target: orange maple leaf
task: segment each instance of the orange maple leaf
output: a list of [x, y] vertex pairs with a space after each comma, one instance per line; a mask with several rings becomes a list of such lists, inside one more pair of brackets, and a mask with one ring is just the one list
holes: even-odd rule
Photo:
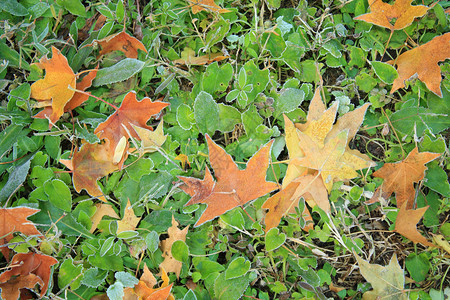
[[76, 84], [76, 77], [69, 65], [66, 58], [61, 54], [59, 50], [52, 46], [52, 58], [43, 57], [37, 65], [39, 68], [47, 70], [44, 78], [37, 81], [31, 85], [31, 97], [39, 101], [46, 101], [51, 100], [52, 112], [49, 119], [56, 122], [64, 112], [64, 108], [67, 102], [73, 97]]
[[[75, 92], [72, 98], [65, 104], [64, 108], [64, 112], [72, 110], [79, 106], [87, 100], [90, 96], [83, 93]], [[92, 85], [92, 82], [96, 76], [98, 68], [98, 65], [94, 70], [90, 71], [87, 75], [83, 77], [81, 81], [76, 83], [76, 89], [79, 90], [84, 91]], [[51, 130], [51, 128], [58, 119], [52, 119], [53, 114], [53, 110], [52, 106], [47, 106], [41, 111], [37, 114], [32, 117], [37, 118], [49, 118], [50, 120], [49, 126]]]
[[435, 37], [427, 43], [418, 47], [403, 53], [394, 60], [388, 61], [389, 64], [397, 65], [397, 70], [399, 77], [394, 80], [392, 88], [390, 92], [391, 94], [401, 88], [405, 87], [405, 81], [417, 74], [419, 79], [425, 83], [428, 89], [437, 95], [442, 98], [442, 93], [440, 85], [442, 79], [441, 72], [438, 62], [443, 61], [450, 58], [450, 33]]
[[278, 184], [274, 182], [269, 182], [265, 180], [267, 170], [269, 163], [269, 159], [270, 149], [273, 142], [272, 140], [263, 147], [247, 162], [247, 166], [245, 170], [240, 170], [229, 154], [228, 154], [207, 135], [206, 136], [209, 151], [210, 163], [214, 171], [217, 181], [213, 186], [210, 172], [207, 170], [203, 180], [178, 176], [188, 186], [183, 188], [185, 191], [193, 197], [186, 205], [197, 203], [204, 203], [208, 205], [202, 215], [194, 226], [198, 226], [217, 217], [230, 210], [238, 206], [242, 206], [247, 203], [267, 194], [272, 191], [278, 189]]
[[7, 244], [13, 237], [13, 232], [20, 232], [26, 235], [33, 235], [42, 236], [42, 234], [40, 233], [32, 222], [26, 219], [31, 216], [40, 211], [39, 209], [35, 209], [26, 207], [15, 207], [13, 208], [0, 208], [0, 245], [1, 251], [5, 257], [5, 258], [9, 259], [9, 248], [1, 245]]
[[28, 275], [13, 277], [8, 280], [4, 282], [0, 282], [0, 299], [18, 299], [22, 299], [21, 294], [21, 289], [25, 288], [30, 289], [34, 288], [37, 283], [42, 287], [44, 283], [41, 278], [33, 274], [26, 274]]
[[79, 151], [75, 152], [71, 160], [60, 160], [60, 162], [73, 171], [73, 184], [76, 191], [79, 192], [84, 188], [92, 197], [96, 197], [105, 202], [107, 201], [103, 194], [96, 181], [102, 177], [119, 169], [118, 165], [113, 163], [113, 158], [114, 152], [110, 152], [110, 141], [106, 139], [106, 142], [102, 144], [84, 144]]
[[[279, 224], [282, 217], [291, 214], [295, 213], [295, 207], [298, 207], [298, 204], [301, 197], [304, 197], [310, 206], [317, 205], [326, 212], [330, 212], [330, 206], [328, 198], [328, 194], [321, 178], [317, 175], [308, 174], [308, 175], [298, 177], [284, 188], [266, 200], [262, 207], [264, 209], [269, 209], [269, 210], [265, 217], [264, 222], [266, 226], [265, 230], [266, 232]], [[305, 208], [304, 214], [309, 214], [309, 211]], [[311, 226], [306, 228], [312, 229]]]
[[175, 241], [180, 240], [185, 241], [189, 226], [186, 227], [182, 230], [178, 229], [178, 223], [172, 215], [172, 226], [168, 229], [168, 233], [169, 237], [161, 242], [161, 249], [163, 253], [164, 261], [159, 266], [168, 272], [174, 272], [178, 279], [180, 274], [182, 266], [182, 262], [178, 261], [172, 256], [172, 252], [171, 250], [172, 246]]
[[144, 263], [144, 271], [138, 283], [132, 288], [128, 288], [124, 290], [125, 294], [124, 299], [141, 299], [164, 300], [173, 300], [175, 299], [171, 293], [171, 289], [173, 285], [173, 283], [169, 285], [169, 278], [164, 268], [160, 265], [161, 280], [162, 278], [163, 282], [159, 288], [153, 288], [157, 283], [156, 279]]
[[[138, 50], [141, 50], [147, 53], [146, 49], [142, 42], [126, 33], [125, 30], [121, 32], [117, 33], [96, 41], [102, 48], [100, 52], [99, 51], [99, 56], [109, 53], [116, 50], [121, 51], [125, 54], [126, 57], [133, 58], [138, 58]], [[93, 43], [89, 44], [84, 46], [84, 47], [93, 45]]]
[[415, 243], [421, 243], [426, 246], [437, 247], [431, 243], [423, 236], [417, 231], [416, 225], [420, 220], [428, 208], [429, 206], [424, 207], [414, 210], [406, 208], [407, 203], [403, 203], [399, 210], [396, 221], [394, 231], [406, 237]]
[[110, 142], [110, 150], [113, 154], [122, 137], [130, 138], [128, 131], [134, 139], [140, 140], [139, 136], [131, 125], [132, 124], [152, 131], [152, 127], [147, 125], [146, 124], [150, 117], [160, 112], [162, 109], [171, 104], [157, 101], [152, 102], [150, 98], [145, 98], [141, 101], [136, 100], [136, 92], [129, 92], [125, 97], [120, 107], [116, 112], [109, 116], [107, 120], [98, 125], [94, 132], [102, 139], [107, 138]]
[[[384, 199], [388, 199], [394, 191], [396, 195], [397, 207], [401, 207], [405, 203], [408, 210], [412, 209], [413, 207], [415, 195], [414, 182], [417, 182], [423, 179], [427, 168], [425, 164], [439, 157], [442, 154], [426, 152], [419, 153], [416, 146], [408, 155], [405, 160], [395, 163], [387, 163], [378, 170], [373, 173], [373, 176], [385, 179], [384, 181], [374, 194], [379, 196], [381, 188], [381, 195]], [[377, 201], [371, 199], [370, 202]]]
[[39, 277], [43, 282], [40, 295], [42, 297], [46, 292], [48, 288], [51, 275], [51, 266], [59, 262], [55, 258], [46, 255], [35, 253], [30, 252], [28, 253], [20, 253], [15, 255], [12, 259], [10, 263], [10, 269], [0, 274], [0, 282], [3, 283], [8, 281], [12, 278], [16, 276], [20, 277], [22, 276], [26, 276], [29, 274], [33, 274]]
[[230, 12], [229, 10], [221, 8], [221, 7], [216, 4], [215, 4], [214, 0], [186, 0], [191, 4], [189, 5], [192, 9], [192, 13], [196, 14], [197, 13], [202, 11], [207, 10], [219, 13], [223, 13]]
[[360, 20], [390, 29], [392, 31], [402, 29], [412, 24], [415, 18], [423, 16], [428, 11], [429, 7], [421, 5], [415, 6], [411, 5], [412, 0], [396, 0], [393, 5], [386, 3], [381, 0], [369, 0], [369, 4], [371, 12], [354, 18], [355, 20]]

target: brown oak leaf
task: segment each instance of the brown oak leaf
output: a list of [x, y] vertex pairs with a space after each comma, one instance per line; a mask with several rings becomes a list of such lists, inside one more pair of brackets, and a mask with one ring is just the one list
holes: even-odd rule
[[26, 219], [29, 217], [40, 211], [39, 209], [35, 209], [26, 207], [16, 207], [12, 208], [0, 208], [0, 245], [1, 251], [7, 260], [9, 257], [9, 248], [1, 245], [7, 244], [13, 237], [13, 232], [20, 232], [25, 235], [33, 235], [42, 236], [33, 223]]
[[396, 221], [394, 231], [406, 237], [415, 243], [421, 243], [426, 246], [437, 247], [431, 243], [423, 236], [417, 231], [416, 225], [420, 220], [428, 208], [429, 206], [424, 207], [414, 210], [406, 208], [407, 203], [403, 203], [399, 210]]
[[185, 241], [189, 226], [186, 227], [182, 230], [178, 229], [178, 223], [172, 215], [172, 226], [168, 228], [168, 233], [169, 237], [161, 242], [161, 249], [163, 253], [164, 261], [159, 266], [168, 272], [174, 272], [178, 279], [180, 274], [182, 266], [182, 262], [175, 259], [172, 255], [171, 249], [174, 242], [178, 240]]
[[242, 206], [247, 203], [267, 194], [272, 191], [278, 189], [277, 183], [265, 181], [266, 173], [269, 163], [269, 157], [272, 141], [268, 143], [257, 152], [248, 162], [245, 170], [240, 170], [229, 154], [228, 154], [207, 135], [206, 136], [208, 145], [210, 162], [217, 180], [213, 185], [209, 170], [207, 171], [203, 180], [193, 178], [179, 177], [188, 186], [183, 188], [187, 193], [194, 197], [186, 205], [197, 203], [204, 203], [208, 206], [194, 226], [198, 226], [217, 217], [230, 210], [238, 206]]
[[102, 144], [91, 144], [85, 143], [79, 151], [75, 152], [71, 160], [64, 160], [62, 159], [59, 161], [72, 171], [73, 177], [73, 184], [76, 191], [79, 192], [84, 188], [92, 197], [96, 197], [106, 203], [106, 199], [98, 185], [97, 180], [119, 169], [118, 165], [113, 163], [113, 158], [114, 152], [110, 151], [110, 141], [106, 139], [106, 142]]
[[52, 47], [52, 58], [43, 57], [37, 65], [40, 69], [45, 69], [46, 73], [44, 78], [37, 81], [31, 85], [31, 97], [39, 101], [46, 101], [51, 100], [52, 111], [49, 117], [52, 122], [56, 122], [61, 117], [64, 112], [64, 107], [74, 95], [74, 90], [76, 87], [76, 76], [70, 67], [66, 58], [62, 55], [60, 51], [54, 47]]
[[420, 80], [424, 82], [428, 89], [437, 95], [442, 98], [442, 93], [440, 85], [442, 79], [441, 72], [438, 62], [443, 61], [450, 58], [450, 32], [434, 38], [430, 41], [418, 47], [403, 53], [394, 60], [388, 61], [389, 63], [397, 66], [398, 77], [394, 80], [392, 88], [390, 92], [391, 94], [401, 88], [405, 87], [405, 81], [409, 79], [416, 74]]
[[[427, 168], [425, 164], [439, 157], [441, 154], [437, 153], [425, 152], [419, 153], [417, 146], [408, 155], [405, 160], [395, 163], [387, 163], [378, 170], [373, 173], [373, 176], [385, 179], [380, 187], [381, 191], [381, 197], [388, 199], [394, 191], [396, 195], [397, 205], [400, 209], [405, 202], [408, 210], [412, 209], [413, 207], [415, 195], [414, 183], [416, 183], [423, 179]], [[379, 196], [380, 193], [378, 189], [373, 195]], [[369, 202], [377, 201], [375, 200]]]
[[411, 5], [412, 0], [396, 0], [393, 5], [386, 3], [381, 0], [369, 0], [370, 13], [355, 17], [356, 20], [360, 20], [390, 29], [391, 31], [403, 29], [411, 24], [415, 20], [413, 19], [423, 16], [428, 11], [429, 7], [421, 5], [415, 6]]

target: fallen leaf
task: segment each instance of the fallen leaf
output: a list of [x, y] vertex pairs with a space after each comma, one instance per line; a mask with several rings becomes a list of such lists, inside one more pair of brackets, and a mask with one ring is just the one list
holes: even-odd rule
[[134, 288], [134, 290], [139, 299], [164, 300], [175, 300], [174, 296], [170, 293], [172, 288], [173, 284], [169, 284], [169, 278], [164, 268], [160, 265], [161, 280], [162, 278], [163, 282], [159, 288], [154, 288], [157, 282], [153, 275], [144, 264], [144, 273], [141, 277], [139, 282]]
[[17, 276], [19, 277], [26, 276], [30, 274], [33, 274], [39, 277], [43, 282], [40, 295], [42, 298], [46, 292], [48, 288], [51, 275], [51, 266], [52, 266], [59, 262], [53, 257], [41, 254], [29, 252], [30, 253], [19, 253], [15, 255], [12, 259], [10, 263], [10, 269], [0, 274], [0, 282], [4, 283], [8, 281], [13, 277]]
[[44, 283], [41, 278], [33, 274], [29, 274], [22, 276], [14, 277], [4, 282], [0, 282], [0, 295], [1, 299], [15, 299], [13, 300], [19, 299], [21, 292], [20, 290], [25, 288], [33, 289], [37, 283], [42, 287]]
[[46, 73], [44, 78], [37, 81], [31, 85], [31, 98], [41, 101], [51, 100], [52, 111], [49, 117], [52, 122], [58, 120], [64, 112], [64, 107], [74, 95], [74, 90], [76, 87], [76, 76], [70, 67], [66, 58], [61, 54], [59, 50], [52, 46], [52, 58], [43, 57], [37, 65], [40, 69], [45, 69]]
[[118, 215], [112, 207], [112, 206], [108, 204], [98, 203], [94, 206], [96, 206], [96, 210], [94, 214], [91, 218], [92, 224], [90, 231], [92, 233], [95, 231], [98, 225], [104, 216], [110, 216], [110, 217], [119, 219]]
[[421, 243], [426, 246], [435, 247], [435, 245], [431, 243], [423, 236], [417, 231], [416, 225], [420, 220], [428, 208], [428, 206], [413, 210], [406, 208], [407, 202], [402, 204], [399, 210], [396, 221], [394, 231], [406, 237], [415, 243]]
[[141, 148], [140, 150], [141, 154], [146, 153], [150, 153], [154, 152], [163, 145], [167, 138], [167, 135], [164, 135], [163, 128], [163, 121], [161, 120], [157, 127], [154, 131], [131, 124], [134, 130], [135, 130], [141, 141]]
[[216, 4], [215, 4], [214, 0], [187, 0], [190, 5], [189, 5], [192, 9], [192, 13], [195, 14], [202, 11], [207, 10], [214, 12], [221, 13], [231, 12], [229, 10], [221, 8], [221, 7]]
[[162, 268], [168, 272], [174, 272], [178, 279], [180, 274], [182, 266], [182, 262], [178, 261], [172, 256], [172, 252], [171, 250], [172, 246], [175, 241], [180, 240], [185, 242], [189, 226], [186, 227], [182, 230], [178, 229], [178, 223], [172, 215], [172, 226], [168, 228], [168, 238], [162, 241], [161, 242], [161, 249], [163, 253], [164, 261], [160, 264], [160, 268]]
[[298, 205], [300, 198], [304, 197], [307, 202], [312, 206], [317, 205], [326, 212], [330, 212], [330, 206], [328, 198], [328, 194], [323, 182], [319, 176], [309, 174], [307, 175], [298, 177], [287, 186], [266, 200], [266, 201], [262, 206], [263, 209], [269, 209], [264, 220], [266, 226], [265, 230], [266, 232], [275, 227], [279, 224], [282, 217], [291, 214], [295, 213], [295, 209]]
[[413, 19], [423, 16], [428, 11], [429, 7], [421, 5], [415, 6], [411, 5], [412, 0], [396, 0], [393, 5], [386, 3], [381, 0], [369, 0], [370, 13], [365, 14], [354, 18], [354, 19], [363, 21], [383, 27], [390, 29], [391, 31], [403, 29], [410, 25], [415, 20]]
[[443, 235], [433, 235], [433, 241], [436, 245], [440, 246], [443, 249], [449, 254], [450, 254], [450, 245], [448, 241], [447, 241]]
[[[79, 106], [87, 100], [88, 100], [89, 96], [85, 94], [79, 92], [75, 92], [72, 98], [65, 104], [64, 108], [64, 112], [72, 110]], [[92, 81], [97, 75], [98, 65], [94, 70], [90, 71], [81, 81], [76, 83], [76, 89], [79, 90], [84, 91], [92, 85]], [[37, 118], [46, 118], [48, 117], [50, 121], [49, 124], [50, 130], [53, 125], [58, 119], [52, 119], [53, 112], [53, 108], [51, 106], [47, 106], [37, 114], [32, 117]]]
[[195, 51], [189, 48], [185, 48], [182, 52], [181, 54], [181, 58], [173, 61], [173, 63], [177, 64], [190, 65], [203, 65], [212, 63], [212, 62], [224, 60], [224, 59], [229, 58], [229, 56], [225, 56], [221, 53], [216, 53], [208, 54], [200, 56], [195, 56]]
[[[150, 117], [160, 112], [165, 107], [170, 104], [158, 101], [152, 102], [149, 98], [145, 98], [141, 101], [136, 100], [136, 92], [129, 92], [125, 97], [121, 105], [118, 110], [109, 116], [107, 120], [99, 124], [95, 130], [94, 133], [98, 135], [100, 139], [108, 139], [110, 142], [110, 150], [113, 154], [121, 138], [125, 135], [126, 139], [130, 138], [128, 131], [134, 139], [140, 140], [139, 136], [131, 125], [134, 125], [148, 130], [152, 130], [152, 128], [146, 124]], [[122, 167], [120, 163], [118, 167]]]
[[329, 193], [332, 188], [333, 182], [347, 180], [354, 178], [358, 176], [357, 170], [363, 169], [372, 166], [372, 164], [359, 156], [347, 151], [346, 150], [349, 132], [348, 130], [342, 131], [332, 139], [327, 141], [322, 149], [307, 135], [299, 131], [298, 135], [300, 139], [300, 143], [301, 147], [304, 152], [304, 157], [291, 159], [291, 163], [303, 167], [319, 171], [321, 177]]
[[0, 208], [0, 245], [1, 251], [5, 258], [9, 260], [9, 253], [10, 251], [8, 247], [2, 246], [9, 242], [13, 237], [13, 232], [20, 232], [25, 235], [30, 236], [34, 235], [38, 236], [42, 236], [33, 223], [26, 219], [29, 217], [40, 211], [39, 209], [35, 209], [26, 207], [16, 207], [12, 208]]
[[[131, 36], [124, 31], [117, 33], [96, 41], [102, 48], [100, 52], [99, 51], [99, 56], [109, 53], [113, 51], [120, 51], [124, 53], [126, 57], [131, 58], [138, 58], [138, 50], [141, 50], [147, 53], [145, 46], [137, 39]], [[93, 43], [83, 46], [85, 47], [91, 46], [94, 44]]]
[[263, 147], [247, 162], [247, 166], [245, 170], [240, 170], [229, 154], [228, 154], [207, 135], [206, 136], [208, 145], [210, 162], [214, 172], [217, 181], [214, 185], [211, 173], [207, 167], [204, 180], [194, 178], [178, 177], [188, 186], [181, 188], [193, 197], [186, 205], [197, 203], [206, 203], [208, 206], [194, 226], [198, 226], [217, 217], [230, 210], [238, 206], [242, 206], [247, 203], [267, 194], [272, 191], [278, 189], [277, 183], [273, 182], [269, 182], [265, 180], [267, 170], [269, 163], [269, 159], [270, 149], [273, 142], [272, 140]]
[[[388, 199], [394, 191], [395, 192], [397, 203], [397, 207], [401, 208], [404, 203], [407, 203], [406, 209], [412, 209], [414, 204], [415, 192], [414, 183], [418, 182], [424, 178], [427, 167], [424, 165], [442, 155], [438, 153], [425, 152], [419, 153], [416, 146], [408, 155], [405, 160], [395, 163], [387, 163], [378, 170], [373, 173], [374, 177], [384, 178], [382, 186], [380, 187], [381, 191], [381, 195], [384, 199]], [[379, 192], [377, 191], [373, 194], [378, 196]]]
[[110, 141], [106, 139], [106, 142], [102, 144], [91, 144], [85, 143], [79, 151], [75, 152], [71, 160], [64, 160], [62, 159], [59, 161], [71, 170], [73, 175], [73, 184], [76, 191], [79, 192], [84, 188], [92, 197], [96, 197], [106, 203], [106, 199], [98, 185], [97, 180], [119, 169], [118, 165], [113, 163], [113, 158], [114, 152], [110, 151]]
[[395, 252], [392, 257], [388, 266], [383, 266], [376, 264], [371, 264], [361, 258], [355, 253], [353, 254], [357, 259], [361, 274], [372, 286], [373, 290], [365, 292], [362, 299], [372, 300], [379, 299], [395, 299], [404, 300], [408, 299], [406, 291], [404, 291], [404, 284], [405, 282], [404, 271], [398, 263]]
[[181, 153], [175, 157], [174, 160], [179, 160], [181, 163], [182, 169], [185, 170], [187, 169], [187, 165], [190, 166], [190, 164], [188, 156], [184, 154]]
[[[92, 27], [92, 31], [97, 31], [101, 29], [107, 20], [107, 17], [103, 15], [98, 12], [96, 12], [93, 16], [87, 19], [84, 26], [78, 31], [78, 41], [81, 42], [85, 40], [89, 37], [89, 32]], [[93, 29], [92, 26], [95, 21], [95, 24]]]
[[440, 85], [442, 79], [441, 72], [438, 62], [443, 61], [450, 58], [450, 32], [434, 38], [430, 41], [418, 47], [403, 53], [394, 60], [388, 61], [391, 65], [396, 65], [399, 76], [394, 80], [392, 88], [390, 92], [391, 94], [401, 88], [405, 87], [405, 81], [417, 74], [419, 79], [424, 82], [428, 89], [437, 95], [442, 98], [442, 93]]
[[139, 222], [141, 218], [136, 216], [134, 213], [133, 209], [129, 200], [128, 201], [124, 211], [124, 215], [122, 219], [116, 222], [118, 226], [117, 230], [117, 234], [118, 234], [125, 231], [131, 231], [135, 230], [137, 225]]

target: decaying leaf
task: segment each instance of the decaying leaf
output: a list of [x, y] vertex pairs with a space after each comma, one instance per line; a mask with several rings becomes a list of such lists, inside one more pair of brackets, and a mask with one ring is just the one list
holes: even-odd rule
[[[147, 53], [145, 46], [137, 39], [131, 36], [124, 31], [121, 32], [117, 33], [96, 41], [100, 45], [102, 49], [99, 53], [100, 56], [111, 52], [116, 50], [121, 51], [125, 54], [126, 57], [133, 58], [138, 58], [138, 50], [142, 50], [142, 51]], [[94, 45], [93, 44], [89, 44], [85, 46], [85, 47]]]
[[[0, 283], [4, 283], [8, 281], [17, 276], [19, 278], [31, 274], [35, 275], [40, 279], [42, 283], [40, 296], [42, 297], [46, 292], [48, 288], [51, 275], [51, 266], [59, 262], [55, 258], [46, 255], [35, 253], [30, 252], [28, 253], [20, 253], [15, 255], [12, 259], [10, 263], [10, 269], [0, 274]], [[22, 279], [18, 280], [26, 285], [26, 280]], [[29, 279], [35, 280], [34, 277]]]
[[428, 206], [413, 210], [406, 208], [407, 203], [403, 203], [399, 210], [396, 221], [394, 231], [406, 237], [415, 243], [421, 243], [426, 246], [435, 247], [435, 245], [431, 243], [423, 236], [417, 231], [416, 225], [420, 220], [428, 208]]
[[133, 124], [131, 124], [134, 130], [135, 130], [141, 141], [141, 146], [140, 153], [150, 153], [154, 152], [163, 145], [167, 138], [167, 135], [164, 135], [163, 128], [163, 121], [161, 120], [157, 127], [154, 131], [148, 130], [148, 129], [136, 126]]
[[[401, 207], [405, 203], [408, 210], [413, 208], [415, 193], [414, 183], [418, 182], [424, 178], [427, 167], [424, 165], [442, 155], [438, 153], [425, 152], [419, 153], [416, 146], [403, 161], [395, 163], [387, 163], [378, 170], [373, 173], [373, 176], [385, 179], [381, 187], [380, 185], [381, 195], [384, 199], [388, 199], [394, 191], [395, 192], [397, 203], [397, 207]], [[379, 195], [378, 190], [373, 195]], [[373, 199], [372, 203], [377, 199]]]
[[76, 191], [79, 192], [84, 188], [92, 197], [96, 197], [105, 202], [106, 202], [106, 199], [98, 185], [97, 180], [119, 169], [118, 165], [113, 163], [113, 157], [114, 153], [110, 148], [110, 141], [106, 139], [106, 142], [102, 144], [84, 144], [79, 151], [75, 152], [71, 160], [61, 160], [59, 161], [72, 171], [73, 177], [73, 184]]
[[189, 226], [186, 227], [182, 230], [178, 229], [178, 223], [172, 215], [172, 226], [168, 229], [168, 233], [169, 237], [161, 242], [161, 248], [163, 252], [162, 256], [164, 257], [164, 261], [159, 266], [168, 272], [174, 272], [178, 279], [180, 274], [182, 266], [182, 262], [175, 259], [172, 255], [171, 249], [174, 242], [178, 240], [185, 241]]
[[91, 217], [92, 225], [90, 232], [93, 233], [104, 216], [110, 216], [110, 217], [119, 219], [118, 215], [112, 207], [111, 205], [102, 203], [98, 203], [94, 206], [96, 206], [96, 210], [93, 216]]
[[215, 4], [214, 0], [187, 0], [190, 5], [189, 5], [192, 9], [192, 13], [195, 14], [202, 11], [206, 10], [215, 12], [219, 13], [223, 13], [230, 12], [229, 10], [221, 8], [221, 7], [216, 4]]
[[127, 205], [125, 208], [123, 217], [121, 220], [117, 221], [118, 228], [117, 229], [117, 234], [118, 234], [125, 231], [131, 231], [135, 230], [137, 225], [139, 222], [141, 218], [136, 216], [134, 213], [133, 209], [129, 200], [128, 199]]
[[383, 267], [383, 266], [376, 264], [371, 264], [361, 258], [355, 253], [354, 254], [359, 264], [360, 271], [363, 276], [372, 286], [373, 290], [365, 292], [362, 299], [373, 300], [377, 299], [404, 300], [408, 299], [406, 292], [404, 290], [404, 282], [405, 284], [404, 272], [398, 263], [395, 252], [392, 257], [388, 266]]
[[36, 235], [37, 236], [42, 236], [42, 234], [40, 233], [32, 222], [26, 219], [31, 216], [40, 211], [39, 209], [35, 209], [27, 207], [15, 207], [13, 208], [0, 208], [0, 248], [5, 258], [9, 259], [9, 248], [2, 245], [7, 244], [13, 237], [13, 232], [20, 232], [25, 235], [30, 236]]
[[434, 38], [430, 41], [418, 47], [403, 53], [394, 60], [388, 61], [389, 63], [397, 66], [397, 70], [399, 77], [395, 79], [390, 93], [393, 93], [399, 89], [405, 87], [405, 81], [417, 74], [419, 79], [425, 83], [428, 89], [437, 95], [442, 98], [442, 93], [440, 85], [442, 79], [441, 72], [438, 62], [443, 61], [450, 58], [450, 33], [444, 33], [446, 34]]
[[[88, 100], [89, 96], [85, 94], [79, 92], [75, 92], [70, 100], [65, 104], [64, 108], [64, 112], [72, 110], [79, 106], [87, 100]], [[94, 70], [90, 71], [87, 75], [83, 77], [81, 81], [76, 83], [76, 89], [79, 90], [84, 91], [92, 85], [92, 83], [97, 73], [98, 65]], [[50, 120], [49, 127], [51, 128], [58, 119], [52, 119], [53, 111], [52, 106], [47, 106], [41, 111], [37, 114], [32, 117], [37, 118], [49, 118]]]
[[247, 162], [247, 166], [245, 170], [240, 170], [229, 154], [228, 154], [207, 135], [206, 136], [209, 152], [210, 162], [217, 180], [214, 185], [210, 171], [208, 169], [203, 180], [178, 176], [188, 187], [181, 188], [187, 193], [193, 197], [186, 205], [197, 203], [204, 203], [208, 205], [204, 212], [195, 225], [198, 226], [217, 217], [230, 210], [238, 206], [242, 206], [247, 203], [256, 199], [278, 188], [278, 185], [274, 182], [269, 182], [265, 180], [267, 170], [269, 163], [269, 159], [270, 149], [273, 141], [269, 142], [263, 147]]
[[185, 48], [182, 52], [181, 54], [181, 58], [173, 61], [173, 63], [177, 64], [190, 65], [202, 65], [209, 64], [216, 61], [220, 61], [225, 59], [229, 57], [230, 56], [225, 56], [221, 53], [216, 53], [208, 54], [200, 56], [195, 56], [195, 51], [189, 48]]
[[415, 20], [413, 19], [423, 16], [428, 11], [429, 7], [421, 5], [413, 6], [411, 4], [412, 0], [396, 0], [393, 5], [387, 3], [380, 0], [369, 0], [370, 13], [355, 17], [356, 20], [360, 20], [390, 29], [391, 31], [403, 29], [410, 25]]
[[328, 194], [321, 178], [317, 175], [308, 174], [308, 175], [298, 177], [287, 186], [266, 200], [266, 201], [262, 206], [263, 209], [269, 209], [269, 210], [265, 217], [264, 221], [266, 226], [265, 230], [266, 232], [280, 223], [281, 217], [294, 213], [300, 199], [302, 196], [312, 206], [317, 205], [326, 212], [330, 212], [330, 206], [328, 198]]
[[52, 47], [52, 58], [43, 57], [37, 65], [40, 69], [45, 69], [46, 73], [44, 78], [37, 81], [31, 85], [31, 97], [39, 101], [44, 101], [51, 100], [52, 111], [49, 117], [52, 121], [58, 120], [64, 112], [64, 107], [74, 95], [74, 90], [76, 87], [76, 76], [70, 67], [66, 58], [62, 55], [60, 51], [54, 47]]
[[152, 128], [146, 124], [150, 117], [160, 112], [165, 107], [170, 104], [158, 101], [152, 102], [149, 98], [145, 98], [141, 101], [136, 100], [136, 92], [129, 92], [125, 97], [120, 107], [114, 114], [110, 115], [105, 122], [100, 123], [94, 132], [98, 135], [100, 139], [108, 139], [110, 142], [110, 151], [114, 152], [121, 138], [125, 136], [128, 140], [129, 136], [129, 132], [134, 139], [141, 140], [132, 125], [134, 125], [148, 130], [152, 130]]

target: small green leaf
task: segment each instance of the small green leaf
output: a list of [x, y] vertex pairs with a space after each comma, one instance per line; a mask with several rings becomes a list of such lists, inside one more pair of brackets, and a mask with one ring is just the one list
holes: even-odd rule
[[153, 231], [151, 231], [151, 232], [147, 234], [145, 238], [145, 242], [149, 251], [152, 253], [153, 253], [158, 249], [159, 241], [159, 236], [157, 232]]
[[120, 23], [122, 23], [124, 18], [124, 5], [122, 0], [119, 0], [117, 3], [116, 9], [115, 13], [116, 13], [117, 22]]
[[0, 0], [0, 11], [3, 10], [15, 16], [25, 16], [29, 14], [28, 10], [21, 4], [15, 0]]
[[44, 190], [49, 200], [54, 206], [67, 212], [71, 212], [72, 202], [72, 196], [70, 190], [66, 184], [62, 180], [58, 179], [54, 179], [48, 181], [44, 183]]
[[197, 95], [195, 100], [194, 107], [194, 115], [197, 125], [199, 129], [202, 133], [207, 133], [211, 135], [218, 129], [219, 125], [219, 109], [217, 104], [211, 95], [203, 91]]
[[225, 273], [225, 278], [227, 279], [231, 279], [239, 277], [245, 275], [250, 269], [251, 265], [250, 261], [247, 260], [243, 257], [239, 257], [230, 262], [230, 263]]
[[75, 15], [82, 16], [82, 17], [86, 16], [86, 13], [85, 8], [81, 2], [80, 0], [56, 0], [57, 4], [64, 7], [66, 9], [71, 13]]
[[398, 76], [398, 74], [396, 70], [392, 65], [385, 63], [377, 61], [373, 61], [369, 63], [371, 63], [373, 69], [374, 69], [375, 73], [384, 83], [388, 84], [392, 84], [394, 81]]
[[105, 68], [98, 70], [97, 75], [92, 85], [96, 87], [103, 85], [114, 83], [126, 80], [128, 79], [140, 71], [141, 71], [145, 63], [136, 59], [129, 58], [125, 58], [114, 65], [110, 67]]
[[0, 191], [0, 203], [7, 199], [22, 185], [26, 178], [28, 174], [30, 167], [31, 160], [34, 156], [34, 154], [30, 154], [15, 164], [10, 174], [6, 183]]
[[294, 88], [289, 88], [282, 90], [282, 91], [274, 102], [274, 118], [284, 113], [290, 112], [298, 108], [305, 98], [305, 94], [302, 90]]
[[65, 287], [70, 284], [70, 289], [76, 290], [81, 284], [82, 278], [83, 280], [83, 275], [81, 275], [83, 271], [83, 265], [79, 264], [75, 266], [72, 258], [68, 258], [60, 265], [58, 273], [58, 285], [60, 289]]
[[191, 107], [186, 104], [182, 103], [177, 108], [176, 117], [178, 124], [182, 129], [186, 130], [190, 130], [195, 122], [194, 114], [191, 108]]
[[103, 243], [100, 249], [100, 256], [102, 257], [110, 250], [113, 245], [115, 238], [116, 237], [112, 236], [108, 238], [103, 242]]
[[184, 295], [183, 300], [197, 300], [197, 298], [194, 292], [190, 289], [189, 289], [187, 293]]
[[85, 271], [81, 281], [81, 284], [91, 287], [97, 288], [99, 286], [103, 283], [108, 273], [108, 272], [104, 270], [100, 270], [97, 268], [91, 268]]
[[219, 103], [219, 130], [222, 132], [230, 132], [234, 130], [236, 124], [239, 124], [241, 121], [241, 114], [238, 109], [232, 106], [226, 105], [222, 103]]
[[124, 287], [121, 282], [117, 282], [112, 285], [108, 287], [107, 291], [107, 295], [110, 300], [122, 300], [124, 296]]
[[278, 228], [272, 228], [267, 232], [265, 240], [266, 242], [266, 251], [272, 251], [280, 247], [284, 243], [286, 239], [286, 235], [283, 233], [280, 234]]
[[231, 279], [226, 279], [225, 271], [216, 278], [214, 285], [214, 298], [219, 300], [240, 299], [247, 287], [250, 282], [250, 278], [249, 274], [235, 278]]
[[129, 273], [121, 271], [115, 273], [115, 278], [125, 287], [133, 287], [140, 282], [139, 281], [139, 280]]
[[185, 242], [181, 240], [176, 240], [172, 245], [171, 252], [173, 257], [177, 260], [181, 262], [185, 262], [187, 261], [189, 256], [189, 252], [188, 247]]
[[202, 82], [203, 90], [208, 93], [213, 94], [216, 92], [225, 92], [231, 79], [233, 74], [233, 70], [232, 65], [228, 63], [223, 65], [219, 67], [218, 63], [214, 62], [207, 67], [205, 72], [202, 77]]
[[420, 282], [426, 279], [428, 274], [431, 267], [430, 261], [430, 257], [428, 257], [427, 253], [422, 253], [418, 255], [415, 253], [411, 253], [406, 259], [405, 264], [408, 271], [413, 280], [417, 281], [415, 282]]
[[58, 160], [59, 155], [60, 157], [61, 151], [60, 144], [61, 140], [60, 136], [46, 136], [45, 139], [44, 145], [47, 152], [51, 158]]

